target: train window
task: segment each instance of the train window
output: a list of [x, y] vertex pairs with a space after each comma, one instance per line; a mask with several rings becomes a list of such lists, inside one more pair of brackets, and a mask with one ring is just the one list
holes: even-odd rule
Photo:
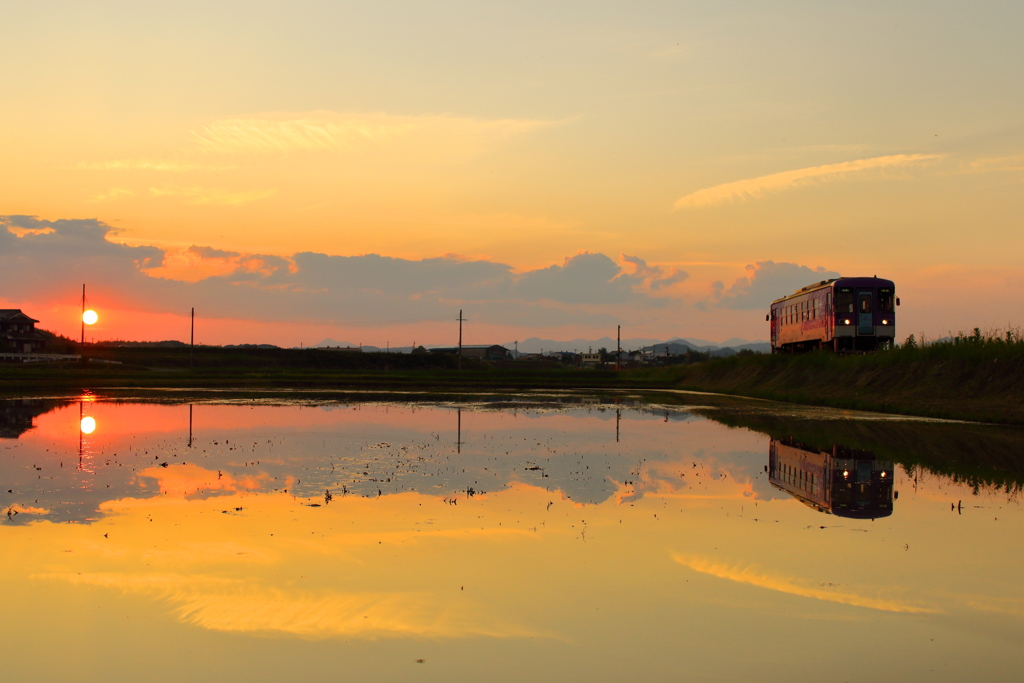
[[854, 294], [851, 288], [843, 288], [835, 295], [835, 307], [837, 313], [854, 313]]
[[872, 313], [872, 292], [861, 292], [858, 297], [859, 301], [859, 313]]
[[879, 312], [893, 312], [893, 293], [891, 289], [880, 289], [878, 292], [878, 304]]

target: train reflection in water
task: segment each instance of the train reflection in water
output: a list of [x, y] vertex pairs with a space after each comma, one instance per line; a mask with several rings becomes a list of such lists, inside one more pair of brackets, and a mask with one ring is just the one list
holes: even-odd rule
[[871, 519], [892, 515], [893, 509], [893, 461], [879, 460], [871, 451], [861, 451], [835, 444], [830, 451], [819, 450], [789, 439], [772, 439], [770, 443], [768, 473], [771, 484], [819, 511], [850, 518]]

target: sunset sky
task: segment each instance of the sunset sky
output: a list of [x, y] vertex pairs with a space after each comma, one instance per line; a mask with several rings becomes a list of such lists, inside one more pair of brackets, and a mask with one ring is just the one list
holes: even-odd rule
[[769, 301], [824, 277], [870, 275], [894, 279], [902, 299], [897, 335], [1024, 324], [1024, 5], [1018, 2], [778, 3], [730, 2], [177, 2], [7, 2], [0, 12], [0, 242], [0, 307], [22, 308], [46, 329], [73, 335], [82, 282], [101, 317], [94, 338], [187, 339], [189, 307], [197, 308], [197, 342], [313, 344], [326, 337], [363, 344], [453, 343], [459, 308], [467, 316], [466, 343], [610, 336], [621, 323], [624, 337], [768, 338], [764, 312]]

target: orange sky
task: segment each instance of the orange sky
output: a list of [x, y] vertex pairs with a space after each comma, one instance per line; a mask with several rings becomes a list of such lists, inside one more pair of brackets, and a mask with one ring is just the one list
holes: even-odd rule
[[[198, 308], [202, 342], [316, 343], [325, 338], [373, 345], [452, 342], [458, 309], [466, 310], [471, 341], [502, 343], [531, 336], [562, 339], [611, 335], [621, 323], [626, 337], [766, 338], [764, 304], [828, 273], [883, 276], [896, 281], [903, 302], [898, 335], [1017, 325], [1023, 320], [1024, 146], [1020, 9], [1013, 4], [923, 12], [907, 7], [650, 3], [643, 12], [616, 6], [484, 7], [453, 2], [429, 9], [408, 1], [376, 6], [242, 4], [185, 2], [125, 8], [119, 3], [25, 5], [10, 9], [0, 29], [0, 149], [0, 216], [35, 216], [41, 223], [8, 217], [0, 244], [0, 305], [24, 308], [56, 332], [74, 332], [76, 290], [87, 281], [102, 315], [96, 338], [185, 339], [188, 308]], [[312, 263], [303, 252], [348, 258], [377, 254], [399, 260], [386, 269], [369, 259]], [[602, 255], [584, 264], [578, 254]]]

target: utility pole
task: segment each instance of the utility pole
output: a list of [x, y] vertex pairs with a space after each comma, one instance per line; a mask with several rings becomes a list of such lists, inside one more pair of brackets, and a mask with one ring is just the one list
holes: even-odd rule
[[517, 339], [514, 343], [515, 345], [515, 360], [518, 360], [519, 356], [518, 351], [518, 343]]
[[[190, 368], [193, 367], [194, 359], [194, 307], [192, 307], [191, 312], [190, 342]], [[191, 404], [190, 406], [190, 418], [191, 416]], [[190, 439], [191, 442], [191, 436]]]
[[460, 308], [458, 321], [459, 323], [459, 332], [458, 355], [458, 369], [461, 370], [462, 352], [462, 324], [465, 320], [463, 317], [463, 312]]
[[621, 325], [617, 325], [617, 370], [621, 370]]
[[86, 286], [83, 282], [81, 304], [81, 345], [84, 346], [84, 334], [85, 324], [84, 319], [86, 300]]

